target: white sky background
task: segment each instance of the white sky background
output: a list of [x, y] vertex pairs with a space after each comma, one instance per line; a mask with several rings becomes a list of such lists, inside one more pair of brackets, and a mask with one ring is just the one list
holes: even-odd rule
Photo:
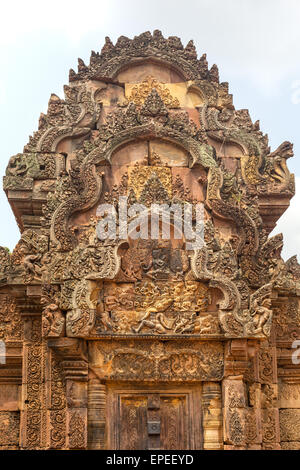
[[[169, 0], [71, 0], [54, 0], [47, 2], [33, 0], [1, 2], [0, 21], [0, 131], [1, 135], [0, 172], [3, 176], [9, 157], [23, 150], [29, 136], [37, 127], [40, 111], [46, 112], [48, 100], [52, 92], [62, 97], [63, 84], [68, 83], [68, 72], [70, 68], [77, 69], [77, 56], [88, 64], [91, 50], [100, 51], [107, 34], [115, 42], [120, 35], [131, 37], [147, 30], [161, 29], [165, 36], [173, 35], [181, 37], [184, 44], [193, 38], [199, 55], [206, 52], [209, 64], [218, 63], [221, 81], [228, 81], [236, 108], [248, 108], [253, 121], [260, 119], [262, 130], [268, 133], [273, 151], [284, 139], [294, 142], [295, 157], [288, 162], [290, 170], [295, 173], [297, 184], [300, 189], [300, 139], [299, 127], [300, 107], [300, 0], [187, 0], [183, 1]], [[300, 193], [299, 189], [288, 210], [280, 220], [274, 233], [283, 232], [285, 243], [283, 254], [285, 258], [300, 253]], [[0, 194], [0, 245], [8, 246], [11, 250], [19, 239], [19, 233], [5, 195]]]

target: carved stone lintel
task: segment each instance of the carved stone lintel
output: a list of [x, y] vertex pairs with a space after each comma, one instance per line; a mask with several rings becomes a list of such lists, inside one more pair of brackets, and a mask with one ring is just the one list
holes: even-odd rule
[[137, 340], [128, 344], [117, 341], [102, 341], [93, 341], [89, 348], [90, 360], [90, 365], [101, 380], [138, 381], [164, 382], [183, 380], [196, 381], [219, 380], [223, 378], [223, 344], [216, 342], [185, 342], [181, 340], [174, 342], [162, 342], [155, 340], [147, 341], [147, 346], [144, 340]]

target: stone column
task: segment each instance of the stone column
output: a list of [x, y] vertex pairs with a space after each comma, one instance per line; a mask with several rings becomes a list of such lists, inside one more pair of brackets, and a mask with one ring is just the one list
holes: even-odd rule
[[90, 378], [88, 386], [88, 448], [94, 450], [101, 450], [105, 449], [106, 443], [106, 386], [100, 382], [98, 378]]
[[203, 385], [202, 399], [203, 419], [203, 433], [204, 437], [203, 448], [205, 450], [219, 450], [223, 448], [222, 418], [221, 395], [221, 386], [219, 382], [204, 382]]

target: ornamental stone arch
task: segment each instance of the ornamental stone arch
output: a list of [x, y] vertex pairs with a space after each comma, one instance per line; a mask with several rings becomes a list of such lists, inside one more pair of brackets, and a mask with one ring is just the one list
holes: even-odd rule
[[[253, 123], [247, 110], [235, 110], [227, 83], [220, 83], [216, 65], [209, 69], [205, 54], [199, 60], [192, 41], [184, 47], [177, 37], [164, 38], [159, 31], [143, 33], [132, 40], [121, 36], [115, 45], [107, 38], [101, 53], [92, 52], [89, 66], [79, 59], [77, 72], [71, 70], [69, 84], [64, 87], [65, 99], [51, 94], [47, 114], [41, 114], [38, 128], [22, 152], [10, 158], [4, 179], [4, 187], [21, 232], [21, 237], [13, 252], [0, 247], [0, 340], [5, 341], [6, 361], [0, 368], [0, 448], [55, 449], [276, 449], [299, 448], [300, 367], [292, 362], [293, 342], [300, 335], [299, 318], [300, 267], [295, 256], [286, 262], [281, 258], [282, 236], [270, 234], [294, 193], [294, 177], [289, 172], [286, 162], [293, 155], [292, 144], [285, 142], [272, 152], [258, 122]], [[120, 238], [102, 240], [97, 235], [97, 206], [110, 203], [119, 216], [119, 196], [126, 197], [130, 209], [135, 203], [144, 204], [148, 213], [152, 204], [204, 205], [204, 246], [187, 250], [185, 240]], [[22, 403], [17, 398], [21, 387]], [[193, 214], [193, 228], [198, 222]]]

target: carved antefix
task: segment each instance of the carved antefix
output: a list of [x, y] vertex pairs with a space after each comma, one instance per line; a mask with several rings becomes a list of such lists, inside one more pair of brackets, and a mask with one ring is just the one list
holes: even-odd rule
[[49, 449], [189, 449], [300, 448], [299, 426], [293, 424], [300, 411], [299, 392], [300, 372], [294, 342], [300, 334], [300, 267], [295, 256], [285, 263], [281, 257], [282, 235], [269, 236], [294, 193], [294, 180], [285, 163], [293, 155], [292, 144], [285, 142], [271, 153], [267, 138], [245, 110], [235, 110], [227, 83], [220, 83], [217, 66], [208, 67], [205, 55], [198, 59], [192, 40], [184, 47], [177, 37], [164, 38], [158, 30], [131, 39], [121, 36], [115, 45], [107, 38], [101, 53], [93, 52], [88, 66], [79, 58], [78, 72], [70, 71], [70, 83], [64, 87], [65, 98], [50, 96], [47, 114], [41, 114], [38, 129], [21, 152], [10, 158], [3, 185], [21, 231], [21, 238], [12, 252], [0, 246], [0, 448]]

